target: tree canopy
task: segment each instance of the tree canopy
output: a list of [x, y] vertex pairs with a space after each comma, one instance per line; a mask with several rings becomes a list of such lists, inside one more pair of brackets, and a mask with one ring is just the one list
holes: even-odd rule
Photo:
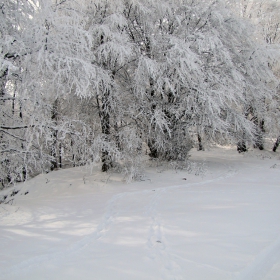
[[152, 158], [171, 161], [185, 161], [195, 142], [236, 143], [261, 143], [264, 132], [272, 129], [272, 124], [278, 114], [276, 89], [278, 81], [270, 63], [275, 57], [265, 44], [253, 36], [253, 26], [230, 9], [228, 4], [215, 0], [157, 0], [75, 1], [71, 0], [29, 1], [5, 0], [0, 6], [0, 87], [1, 121], [0, 125], [1, 181], [3, 186], [26, 178], [39, 172], [48, 172], [63, 165], [74, 166], [100, 162], [104, 171], [114, 168], [123, 171], [128, 181], [134, 179], [141, 174], [142, 162], [146, 152]]

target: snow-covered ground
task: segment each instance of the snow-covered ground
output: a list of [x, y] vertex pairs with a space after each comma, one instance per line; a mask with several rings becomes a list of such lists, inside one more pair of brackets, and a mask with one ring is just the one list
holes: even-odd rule
[[52, 279], [141, 280], [173, 279], [181, 280], [273, 279], [280, 280], [280, 153], [253, 151], [246, 155], [239, 155], [235, 149], [214, 148], [203, 152], [192, 151], [192, 161], [197, 162], [205, 162], [206, 170], [203, 176], [181, 171], [169, 170], [161, 166], [148, 168], [142, 182], [124, 183], [121, 176], [116, 174], [103, 174], [95, 171], [91, 174], [85, 167], [68, 169], [40, 175], [26, 183], [15, 187], [19, 192], [12, 196], [11, 189], [0, 192], [0, 196], [8, 195], [5, 200], [6, 204], [0, 204], [0, 279]]

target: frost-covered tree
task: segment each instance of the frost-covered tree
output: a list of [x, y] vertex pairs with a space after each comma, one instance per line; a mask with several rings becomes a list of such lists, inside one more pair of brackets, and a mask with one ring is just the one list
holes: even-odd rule
[[[131, 81], [131, 74], [128, 70], [128, 66], [134, 59], [133, 45], [129, 42], [125, 30], [125, 19], [122, 14], [122, 6], [105, 1], [90, 3], [86, 2], [82, 5], [78, 5], [73, 0], [54, 5], [50, 2], [48, 6], [45, 1], [41, 12], [34, 18], [34, 22], [32, 35], [34, 44], [33, 48], [39, 50], [34, 55], [34, 59], [38, 59], [38, 64], [30, 74], [39, 77], [30, 79], [32, 84], [49, 97], [53, 96], [54, 103], [59, 98], [69, 99], [78, 97], [90, 103], [80, 108], [88, 110], [85, 114], [91, 114], [85, 121], [91, 140], [86, 136], [84, 140], [85, 152], [81, 158], [87, 157], [86, 162], [102, 160], [102, 170], [106, 171], [113, 166], [116, 160], [122, 160], [124, 169], [129, 169], [131, 164], [137, 163], [141, 141], [131, 118], [134, 114], [130, 109]], [[71, 147], [77, 143], [75, 133], [72, 133]], [[84, 116], [82, 110], [75, 118], [80, 120]], [[54, 148], [52, 154], [56, 157], [57, 153]], [[53, 138], [58, 138], [55, 130]], [[53, 116], [52, 120], [56, 120], [57, 116]], [[79, 156], [73, 155], [76, 160]]]
[[25, 98], [19, 94], [19, 89], [21, 85], [23, 77], [21, 63], [28, 52], [22, 35], [24, 30], [28, 25], [30, 21], [30, 17], [34, 11], [33, 3], [30, 1], [24, 4], [22, 1], [12, 1], [8, 0], [0, 4], [0, 92], [0, 109], [1, 113], [0, 128], [0, 151], [1, 155], [0, 164], [0, 180], [3, 187], [8, 183], [26, 177], [26, 167], [24, 164], [24, 158], [26, 157], [25, 140], [24, 136], [26, 132], [27, 127], [24, 123], [24, 114]]
[[267, 63], [267, 52], [252, 38], [250, 26], [231, 13], [220, 1], [200, 1], [194, 0], [172, 1], [162, 0], [73, 1], [10, 1], [2, 5], [1, 32], [1, 115], [1, 181], [10, 182], [24, 179], [37, 172], [48, 172], [67, 164], [74, 166], [100, 162], [102, 171], [117, 168], [124, 172], [128, 180], [135, 178], [141, 171], [144, 148], [148, 149], [151, 157], [166, 160], [185, 161], [195, 139], [202, 144], [208, 141], [221, 143], [232, 142], [245, 146], [246, 141], [255, 142], [258, 137], [257, 129], [262, 121], [268, 122], [273, 96], [273, 76]]
[[[280, 5], [279, 1], [269, 0], [268, 1], [258, 0], [249, 1], [245, 0], [228, 0], [228, 4], [237, 14], [246, 19], [255, 27], [253, 33], [258, 42], [255, 54], [260, 54], [263, 58], [264, 63], [267, 63], [270, 68], [278, 79], [279, 84], [279, 72], [280, 37], [279, 28], [280, 18], [279, 13]], [[274, 96], [274, 104], [268, 111], [271, 117], [267, 120], [259, 116], [255, 116], [254, 112], [250, 112], [251, 119], [257, 126], [257, 141], [255, 146], [261, 148], [263, 147], [262, 140], [264, 134], [270, 135], [274, 137], [279, 134], [279, 92], [278, 95]]]
[[52, 117], [53, 112], [52, 108], [53, 100], [51, 86], [47, 94], [43, 94], [42, 88], [47, 87], [46, 79], [40, 73], [39, 65], [40, 57], [40, 41], [45, 46], [46, 42], [45, 38], [40, 37], [37, 31], [40, 26], [33, 26], [36, 24], [35, 19], [41, 11], [40, 1], [5, 1], [1, 6], [1, 36], [0, 40], [1, 48], [1, 104], [1, 125], [0, 129], [1, 137], [1, 162], [0, 175], [2, 186], [27, 179], [30, 175], [49, 170], [54, 160], [52, 153], [54, 140], [54, 131], [60, 131], [61, 129]]
[[[245, 141], [254, 142], [256, 125], [248, 119], [248, 108], [254, 108], [254, 113], [264, 116], [268, 108], [265, 106], [273, 93], [266, 84], [274, 79], [263, 58], [263, 54], [257, 51], [256, 42], [250, 35], [251, 27], [228, 11], [220, 1], [174, 1], [172, 5], [167, 1], [126, 1], [126, 9], [125, 14], [129, 21], [128, 32], [132, 41], [138, 45], [140, 55], [136, 71], [135, 82], [135, 91], [138, 97], [137, 104], [141, 104], [141, 112], [145, 112], [147, 130], [150, 134], [152, 139], [147, 141], [152, 155], [157, 156], [158, 150], [162, 149], [161, 154], [169, 156], [168, 148], [162, 148], [164, 144], [169, 142], [172, 148], [177, 148], [175, 138], [179, 135], [179, 143], [195, 132], [199, 139], [218, 142], [229, 141], [243, 142]], [[189, 145], [184, 144], [187, 153]], [[143, 123], [143, 118], [140, 113], [139, 117]]]
[[[171, 34], [160, 26], [162, 20], [168, 21], [166, 14], [162, 14], [159, 2], [146, 1], [136, 2], [125, 1], [124, 15], [128, 23], [126, 30], [131, 42], [135, 45], [137, 59], [134, 66], [133, 85], [133, 96], [135, 104], [135, 115], [134, 119], [141, 133], [141, 138], [145, 141], [149, 148], [151, 157], [172, 160], [185, 159], [188, 152], [191, 147], [188, 133], [185, 127], [181, 125], [180, 99], [176, 97], [176, 90], [177, 85], [171, 81], [176, 61], [169, 60], [170, 50], [171, 45], [170, 38]], [[167, 9], [166, 3], [162, 2]]]

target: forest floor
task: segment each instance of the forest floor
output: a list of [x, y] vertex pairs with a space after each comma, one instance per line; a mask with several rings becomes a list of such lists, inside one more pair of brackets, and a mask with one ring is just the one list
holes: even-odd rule
[[27, 182], [10, 189], [0, 192], [0, 196], [6, 200], [0, 206], [0, 279], [24, 279], [33, 280], [44, 279], [145, 280], [208, 280], [249, 279], [276, 280], [280, 279], [280, 152], [275, 152], [252, 150], [245, 154], [238, 154], [235, 148], [214, 147], [206, 151], [200, 152], [192, 150], [191, 160], [202, 168], [198, 173], [169, 169], [165, 166], [156, 166], [150, 163], [141, 181], [126, 184], [120, 174], [106, 174], [83, 167], [66, 169], [38, 176]]

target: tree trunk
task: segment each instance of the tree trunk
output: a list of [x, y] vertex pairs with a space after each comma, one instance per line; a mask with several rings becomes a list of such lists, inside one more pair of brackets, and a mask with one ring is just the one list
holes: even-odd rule
[[273, 148], [273, 152], [277, 152], [276, 151], [280, 143], [280, 137], [279, 135], [275, 143], [274, 144]]
[[[155, 140], [149, 136], [148, 143], [147, 143], [150, 150], [149, 156], [153, 158], [158, 158], [159, 156], [159, 152], [157, 148], [155, 146]], [[150, 84], [150, 94], [152, 102], [151, 107], [151, 111], [152, 115], [153, 115], [156, 109], [156, 103], [154, 100], [155, 95], [154, 82], [152, 78], [151, 77], [149, 82]], [[153, 122], [152, 127], [153, 131], [156, 133], [155, 127], [156, 128], [155, 124]]]
[[106, 150], [104, 151], [102, 151], [102, 169], [101, 167], [102, 172], [107, 172], [112, 166], [112, 161], [111, 156], [110, 156], [108, 151]]
[[203, 149], [202, 140], [200, 134], [198, 134], [197, 138], [198, 136], [198, 151], [201, 151], [205, 149]]
[[51, 158], [52, 156], [51, 163], [51, 171], [52, 171], [58, 168], [57, 156], [56, 152], [57, 138], [57, 133], [56, 129], [53, 133], [53, 139], [54, 139], [52, 144], [51, 151]]
[[74, 141], [71, 137], [71, 142], [70, 142], [72, 153], [72, 166], [75, 167], [76, 167], [75, 158], [76, 158], [73, 147], [74, 145]]
[[[22, 174], [23, 181], [26, 181], [27, 177], [27, 171], [24, 161], [23, 163]], [[19, 107], [20, 109], [19, 116], [22, 121], [23, 121], [22, 103], [20, 101], [20, 107]], [[24, 144], [22, 141], [21, 145], [21, 149], [24, 150]], [[14, 101], [13, 99], [13, 107], [14, 105], [15, 99]], [[14, 110], [14, 108], [11, 109]], [[14, 96], [15, 98], [15, 93]]]
[[155, 141], [153, 139], [149, 139], [148, 142], [148, 146], [150, 150], [149, 156], [152, 158], [157, 158], [159, 157], [158, 150], [155, 146], [154, 143], [155, 145]]
[[237, 143], [237, 150], [239, 153], [246, 152], [247, 152], [247, 149], [245, 141], [241, 140]]
[[[100, 117], [101, 125], [102, 132], [105, 137], [105, 141], [109, 142], [110, 134], [110, 115], [109, 110], [110, 112], [109, 100], [110, 92], [111, 91], [107, 90], [106, 91], [102, 97], [102, 105], [100, 113]], [[110, 152], [106, 149], [102, 151], [102, 158], [101, 156], [102, 162], [102, 172], [107, 172], [112, 166], [112, 158], [109, 153]]]
[[[4, 99], [2, 100], [0, 100], [0, 108], [3, 107], [4, 109], [5, 103], [5, 99], [4, 101], [5, 93], [5, 89], [7, 81], [7, 79], [8, 69], [6, 69], [0, 77], [0, 98]], [[1, 109], [1, 112], [3, 112], [1, 115], [1, 119], [3, 120], [5, 119], [4, 110]], [[0, 139], [3, 139], [3, 135], [1, 131], [0, 134]]]
[[0, 97], [3, 97], [5, 94], [5, 89], [7, 81], [8, 69], [6, 69], [0, 77]]
[[254, 148], [258, 148], [259, 150], [263, 150], [264, 148], [264, 143], [263, 136], [265, 132], [264, 125], [264, 120], [262, 120], [259, 124], [255, 124], [257, 125], [257, 129], [256, 140], [254, 144]]
[[[0, 77], [0, 96], [1, 100], [0, 101], [0, 105], [1, 119], [3, 120], [5, 119], [4, 110], [1, 108], [4, 108], [5, 104], [4, 95], [5, 97], [5, 90], [7, 79], [8, 69], [6, 69]], [[3, 178], [0, 178], [3, 189], [5, 186], [5, 182], [8, 178], [8, 175], [3, 175], [7, 177]], [[3, 132], [0, 131], [0, 143], [2, 146], [4, 139], [3, 141], [4, 136]], [[6, 160], [2, 161], [1, 159], [1, 168], [5, 168], [4, 167], [6, 164]], [[3, 97], [3, 101], [2, 99]], [[5, 165], [4, 163], [5, 161]]]
[[[246, 152], [247, 152], [247, 149], [245, 139], [246, 139], [245, 136], [245, 132], [242, 133], [242, 138], [238, 141], [237, 146], [237, 150], [239, 153]], [[251, 106], [246, 106], [246, 108], [244, 114], [246, 118], [247, 120], [248, 118], [248, 117], [253, 111]]]
[[61, 167], [62, 169], [62, 143], [59, 143], [59, 165], [58, 163], [60, 169]]
[[124, 149], [123, 148], [120, 141], [119, 132], [119, 128], [117, 123], [115, 123], [114, 127], [114, 131], [116, 144], [118, 148], [120, 151]]
[[[53, 132], [53, 141], [51, 149], [51, 158], [52, 156], [51, 163], [51, 171], [58, 168], [57, 153], [57, 143], [58, 133], [57, 129], [54, 129]], [[58, 115], [58, 99], [55, 99], [53, 106], [51, 118], [53, 121], [55, 126], [57, 125]]]

